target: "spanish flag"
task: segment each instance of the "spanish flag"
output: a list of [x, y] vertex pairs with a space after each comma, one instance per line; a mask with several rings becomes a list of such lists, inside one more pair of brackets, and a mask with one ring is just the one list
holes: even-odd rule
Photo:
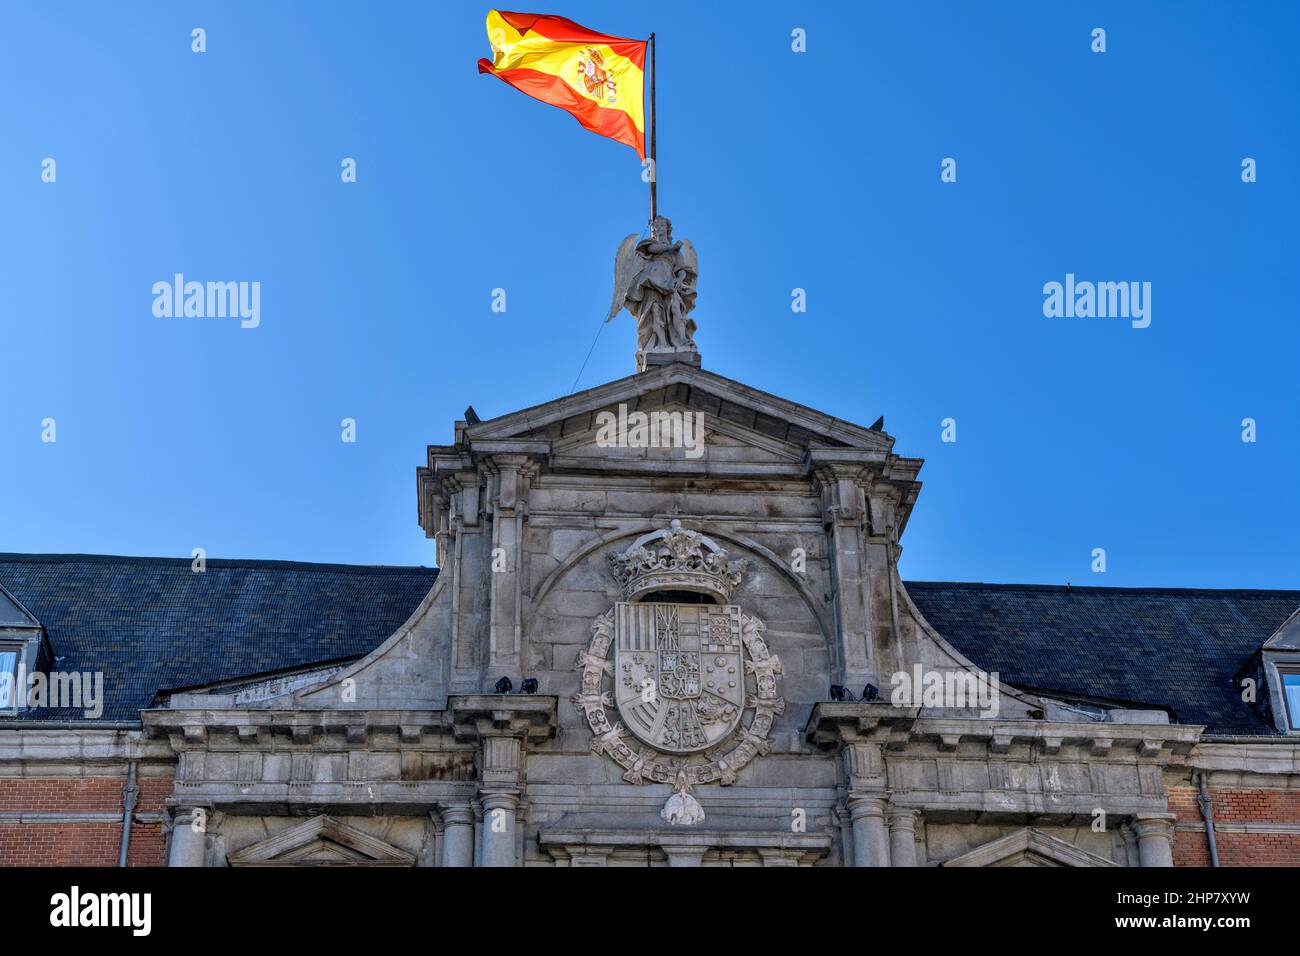
[[487, 17], [487, 32], [494, 60], [479, 59], [478, 72], [489, 73], [528, 95], [569, 112], [587, 129], [630, 146], [645, 160], [644, 76], [647, 41], [625, 39], [595, 33], [563, 17], [491, 10]]

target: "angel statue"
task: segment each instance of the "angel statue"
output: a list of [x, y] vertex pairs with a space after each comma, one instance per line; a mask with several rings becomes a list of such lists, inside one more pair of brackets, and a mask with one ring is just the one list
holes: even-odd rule
[[698, 353], [692, 337], [697, 325], [688, 315], [694, 307], [697, 293], [698, 263], [695, 251], [688, 239], [673, 243], [670, 220], [661, 216], [653, 219], [650, 237], [637, 241], [637, 234], [628, 235], [621, 243], [616, 256], [613, 300], [606, 321], [610, 321], [625, 307], [637, 320], [638, 359], [641, 367], [646, 365], [645, 356], [650, 353]]

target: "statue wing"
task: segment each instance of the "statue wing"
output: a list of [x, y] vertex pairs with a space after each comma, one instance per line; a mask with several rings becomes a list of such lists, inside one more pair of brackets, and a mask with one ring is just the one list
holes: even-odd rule
[[681, 251], [680, 253], [682, 266], [689, 272], [693, 280], [698, 278], [699, 273], [698, 266], [698, 260], [696, 252], [691, 242], [686, 238], [681, 241]]
[[636, 250], [638, 235], [634, 233], [626, 237], [620, 245], [616, 254], [612, 303], [605, 322], [611, 321], [624, 307], [631, 282], [640, 266], [640, 257]]

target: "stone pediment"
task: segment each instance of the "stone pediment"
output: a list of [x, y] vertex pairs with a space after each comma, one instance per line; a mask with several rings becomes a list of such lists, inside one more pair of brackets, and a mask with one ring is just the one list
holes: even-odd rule
[[228, 861], [231, 866], [415, 866], [415, 858], [409, 853], [328, 816], [318, 816], [229, 855]]
[[719, 434], [737, 437], [751, 433], [787, 447], [800, 457], [809, 445], [870, 449], [888, 453], [895, 440], [886, 433], [862, 427], [707, 371], [687, 365], [675, 364], [660, 367], [540, 405], [466, 426], [463, 433], [469, 440], [544, 439], [558, 445], [567, 437], [595, 429], [594, 415], [603, 410], [617, 411], [621, 403], [636, 411], [673, 408], [704, 412], [711, 428], [717, 423]]
[[1029, 827], [982, 845], [942, 864], [946, 867], [1110, 867], [1118, 864], [1085, 850], [1033, 827]]
[[[569, 432], [552, 440], [551, 463], [559, 469], [612, 468], [635, 471], [640, 466], [651, 469], [670, 468], [679, 461], [686, 468], [716, 466], [747, 470], [760, 475], [802, 470], [805, 452], [800, 446], [678, 402], [656, 405], [638, 401], [635, 408], [623, 414], [622, 421], [636, 423], [638, 410], [645, 418], [647, 435], [653, 436], [646, 443], [611, 444], [607, 441], [608, 427], [602, 432], [602, 422], [617, 425], [620, 416], [617, 408], [609, 410], [609, 417], [602, 419], [599, 412], [583, 416], [588, 426], [569, 418]], [[674, 436], [673, 431], [685, 436], [685, 443]]]

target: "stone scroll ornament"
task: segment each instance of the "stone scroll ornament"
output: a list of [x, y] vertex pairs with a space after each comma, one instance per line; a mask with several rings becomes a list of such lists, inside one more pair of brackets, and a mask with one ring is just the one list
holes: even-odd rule
[[[777, 692], [782, 663], [766, 646], [764, 622], [727, 602], [744, 573], [745, 561], [728, 561], [725, 551], [699, 532], [684, 530], [676, 519], [668, 529], [644, 535], [624, 551], [608, 558], [626, 598], [592, 622], [590, 646], [579, 654], [576, 666], [581, 672], [581, 691], [571, 699], [592, 728], [592, 752], [607, 755], [624, 768], [627, 783], [668, 783], [674, 790], [660, 814], [671, 825], [691, 825], [703, 821], [704, 811], [691, 792], [701, 784], [734, 784], [741, 769], [756, 757], [769, 752], [773, 719], [784, 712], [785, 701]], [[720, 604], [641, 603], [637, 599], [658, 590], [689, 590], [714, 596]]]

